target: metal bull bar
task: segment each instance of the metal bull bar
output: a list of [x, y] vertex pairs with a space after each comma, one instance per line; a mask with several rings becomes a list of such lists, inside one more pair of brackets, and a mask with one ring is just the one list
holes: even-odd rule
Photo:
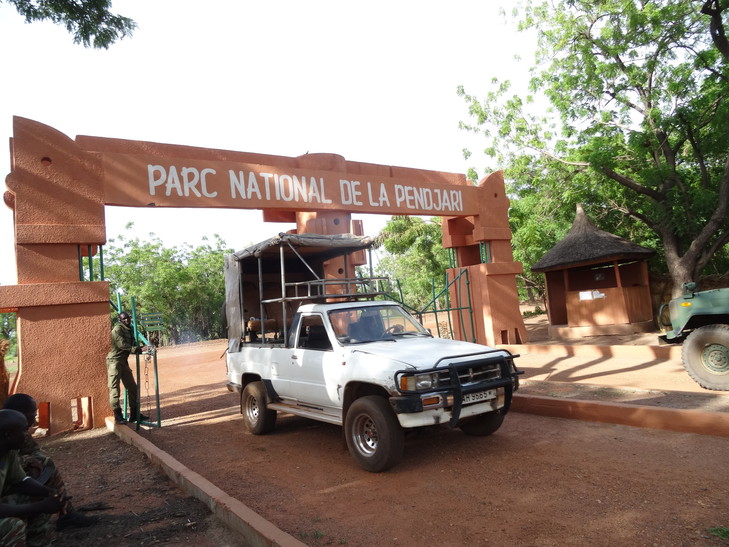
[[[453, 393], [453, 403], [449, 425], [455, 427], [459, 420], [463, 404], [463, 394], [481, 391], [487, 389], [493, 389], [504, 388], [505, 394], [504, 406], [501, 409], [503, 413], [508, 412], [511, 403], [514, 387], [518, 388], [518, 376], [524, 372], [516, 369], [513, 364], [513, 358], [519, 356], [510, 354], [509, 359], [504, 355], [499, 355], [498, 359], [501, 377], [497, 380], [479, 382], [468, 387], [465, 391], [460, 381], [459, 370], [473, 366], [473, 363], [461, 363], [463, 364], [450, 363], [448, 367]], [[443, 359], [438, 361], [439, 364]]]

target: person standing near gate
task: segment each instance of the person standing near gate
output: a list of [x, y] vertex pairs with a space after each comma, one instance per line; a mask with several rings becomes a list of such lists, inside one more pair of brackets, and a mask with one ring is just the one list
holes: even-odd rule
[[130, 410], [130, 421], [134, 422], [138, 420], [145, 421], [150, 417], [139, 413], [139, 403], [137, 393], [137, 385], [128, 362], [129, 354], [139, 354], [147, 349], [143, 346], [136, 346], [131, 325], [131, 315], [126, 312], [121, 312], [118, 316], [119, 322], [112, 330], [111, 337], [112, 347], [106, 359], [108, 375], [109, 401], [117, 424], [123, 424], [127, 422], [124, 418], [120, 403], [120, 383], [127, 390]]

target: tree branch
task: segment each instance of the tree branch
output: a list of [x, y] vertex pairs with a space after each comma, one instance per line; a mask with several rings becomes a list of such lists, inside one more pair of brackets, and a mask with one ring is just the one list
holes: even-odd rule
[[694, 133], [693, 129], [682, 114], [679, 114], [679, 118], [684, 124], [687, 134], [687, 138], [693, 150], [697, 160], [701, 174], [702, 185], [704, 188], [708, 188], [710, 181], [710, 177], [705, 162], [705, 158]]
[[704, 249], [697, 263], [697, 269], [699, 272], [706, 266], [713, 256], [718, 250], [729, 242], [729, 229], [726, 229], [724, 233], [711, 245]]
[[729, 60], [729, 41], [726, 37], [722, 19], [722, 13], [725, 9], [720, 4], [720, 0], [706, 0], [700, 12], [711, 17], [710, 22], [710, 33], [713, 41], [718, 50], [726, 60]]
[[685, 49], [691, 53], [702, 65], [704, 70], [709, 72], [716, 77], [720, 79], [725, 81], [729, 80], [726, 75], [725, 75], [711, 66], [705, 61], [704, 57], [697, 52], [694, 48], [688, 46], [680, 45], [678, 47]]
[[611, 169], [602, 167], [597, 169], [607, 177], [632, 190], [639, 194], [649, 197], [658, 202], [662, 202], [666, 199], [665, 195], [655, 190], [651, 189], [639, 184], [631, 179], [620, 174]]
[[[727, 221], [729, 209], [729, 156], [725, 163], [725, 167], [718, 193], [717, 200], [717, 206], [710, 218], [692, 242], [685, 255], [692, 254], [697, 257], [702, 257], [707, 251], [711, 238], [725, 226]], [[726, 239], [726, 234], [724, 234], [718, 239], [721, 241]]]
[[661, 235], [661, 228], [659, 224], [653, 221], [645, 215], [636, 211], [629, 209], [616, 203], [616, 202], [612, 200], [610, 201], [612, 208], [625, 214], [643, 223], [659, 235]]
[[545, 157], [564, 165], [586, 168], [590, 167], [592, 165], [588, 162], [573, 162], [562, 159], [545, 150], [536, 148], [531, 146], [526, 146]]

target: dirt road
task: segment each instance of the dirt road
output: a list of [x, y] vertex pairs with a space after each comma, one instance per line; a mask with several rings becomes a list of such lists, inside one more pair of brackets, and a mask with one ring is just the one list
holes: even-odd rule
[[[293, 536], [310, 545], [339, 545], [362, 546], [435, 544], [440, 545], [727, 545], [707, 530], [729, 525], [727, 509], [729, 439], [510, 413], [500, 431], [488, 438], [473, 438], [443, 427], [407, 437], [404, 461], [388, 473], [372, 474], [359, 469], [344, 448], [340, 428], [291, 416], [281, 416], [273, 434], [255, 437], [245, 432], [235, 396], [224, 388], [224, 364], [217, 350], [178, 349], [160, 353], [163, 428], [142, 431], [142, 435]], [[115, 485], [112, 493], [145, 505], [153, 496], [133, 491], [132, 485]], [[108, 461], [97, 462], [89, 453], [81, 454], [88, 478], [96, 465], [108, 467]], [[73, 486], [83, 504], [87, 492], [77, 484]], [[205, 540], [216, 545], [236, 544], [219, 539]], [[85, 541], [101, 537], [93, 530]]]
[[729, 485], [725, 464], [729, 439], [546, 418], [516, 413], [509, 416], [501, 430], [489, 439], [473, 438], [444, 428], [408, 438], [404, 461], [389, 473], [371, 474], [360, 470], [345, 451], [339, 428], [289, 416], [281, 419], [273, 435], [257, 437], [245, 433], [235, 407], [225, 407], [226, 395], [213, 399], [209, 408], [150, 435], [154, 442], [289, 533], [310, 544], [343, 544], [355, 546], [436, 544], [611, 545], [721, 543], [709, 538], [708, 527], [729, 525], [725, 503]]

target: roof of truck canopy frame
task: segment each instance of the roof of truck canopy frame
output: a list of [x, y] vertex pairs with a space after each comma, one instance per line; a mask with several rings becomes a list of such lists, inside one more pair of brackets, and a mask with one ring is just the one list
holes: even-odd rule
[[326, 235], [318, 234], [301, 234], [279, 233], [280, 234], [232, 254], [233, 258], [238, 261], [243, 261], [253, 258], [278, 258], [280, 253], [280, 245], [284, 244], [285, 254], [289, 254], [291, 245], [302, 256], [315, 256], [323, 260], [327, 260], [371, 247], [374, 241], [372, 237], [349, 234]]

